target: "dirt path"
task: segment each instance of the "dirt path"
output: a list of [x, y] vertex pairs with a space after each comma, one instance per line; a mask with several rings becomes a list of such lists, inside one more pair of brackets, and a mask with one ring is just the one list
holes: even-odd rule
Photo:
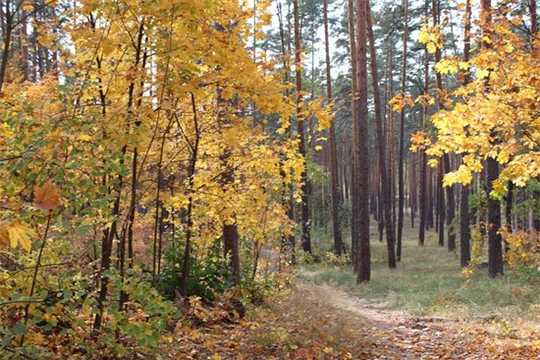
[[419, 318], [398, 311], [386, 309], [369, 303], [365, 300], [329, 285], [317, 285], [308, 281], [300, 284], [299, 288], [310, 300], [319, 304], [322, 309], [333, 308], [334, 320], [346, 324], [353, 333], [366, 337], [362, 359], [398, 359], [402, 360], [415, 359], [467, 359], [471, 360], [484, 359], [540, 359], [540, 341], [532, 335], [525, 336], [510, 332], [502, 335], [493, 331], [492, 320], [464, 322], [443, 318]]

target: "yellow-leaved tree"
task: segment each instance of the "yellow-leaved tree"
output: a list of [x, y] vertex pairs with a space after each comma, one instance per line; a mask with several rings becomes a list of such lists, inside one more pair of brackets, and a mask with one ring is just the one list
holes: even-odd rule
[[[210, 297], [247, 281], [252, 289], [266, 275], [276, 275], [259, 264], [264, 243], [271, 263], [282, 240], [295, 228], [287, 213], [291, 187], [297, 188], [305, 160], [298, 153], [298, 140], [285, 137], [296, 105], [285, 95], [282, 75], [273, 71], [274, 62], [262, 53], [250, 53], [245, 46], [252, 37], [260, 38], [262, 26], [268, 23], [267, 2], [259, 2], [256, 9], [234, 0], [210, 1], [169, 0], [143, 1], [86, 0], [75, 2], [51, 2], [34, 9], [23, 7], [41, 21], [50, 17], [49, 28], [34, 28], [43, 46], [55, 47], [50, 66], [25, 83], [17, 79], [1, 79], [0, 123], [0, 244], [2, 252], [2, 274], [12, 281], [0, 290], [4, 327], [12, 330], [0, 355], [26, 348], [46, 355], [48, 345], [42, 339], [44, 323], [52, 346], [66, 336], [79, 338], [89, 358], [106, 353], [121, 353], [124, 346], [139, 344], [157, 345], [174, 307], [160, 296], [193, 295]], [[6, 67], [18, 67], [14, 59], [6, 58]], [[90, 345], [99, 338], [106, 350]], [[34, 283], [26, 275], [35, 269]], [[21, 253], [15, 246], [20, 245], [29, 253]], [[76, 351], [66, 346], [63, 351]]]
[[[449, 186], [455, 183], [470, 184], [476, 174], [487, 168], [487, 188], [488, 204], [495, 201], [498, 209], [494, 215], [500, 225], [500, 201], [512, 186], [522, 187], [529, 186], [533, 200], [528, 210], [533, 218], [539, 219], [540, 210], [534, 200], [537, 196], [540, 176], [540, 44], [536, 14], [525, 14], [509, 4], [491, 8], [490, 1], [482, 1], [481, 16], [476, 24], [481, 30], [472, 42], [476, 48], [469, 61], [464, 61], [458, 56], [446, 57], [436, 64], [436, 69], [439, 73], [470, 77], [469, 81], [448, 94], [443, 94], [445, 101], [444, 108], [431, 116], [430, 121], [435, 129], [433, 133], [416, 133], [412, 139], [412, 149], [426, 148], [426, 154], [432, 156], [432, 166], [445, 154], [459, 154], [460, 165], [444, 176], [444, 185]], [[519, 234], [506, 237], [509, 259], [521, 259], [530, 257], [532, 251], [538, 247], [538, 221], [534, 221], [521, 229], [511, 229], [508, 223], [506, 228]], [[441, 46], [440, 37], [432, 35], [441, 30], [424, 28], [418, 38], [433, 49]], [[499, 234], [500, 229], [489, 221], [488, 231]], [[500, 267], [492, 272], [490, 267], [490, 275], [495, 276], [502, 273], [502, 250]], [[511, 254], [513, 250], [530, 253], [526, 255]], [[512, 203], [506, 202], [507, 214], [511, 211]], [[528, 263], [537, 266], [538, 262], [536, 258]], [[497, 242], [500, 248], [500, 237]], [[524, 246], [524, 241], [530, 245]]]

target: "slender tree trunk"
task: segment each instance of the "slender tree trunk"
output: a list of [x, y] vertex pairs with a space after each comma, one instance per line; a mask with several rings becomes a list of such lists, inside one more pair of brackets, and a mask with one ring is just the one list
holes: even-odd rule
[[[446, 193], [446, 222], [447, 226], [448, 246], [448, 251], [453, 252], [456, 248], [456, 235], [452, 227], [455, 217], [455, 198], [454, 185], [449, 186], [445, 187]], [[444, 154], [443, 159], [444, 169], [445, 173], [449, 173], [451, 171], [450, 156], [449, 154]]]
[[444, 234], [445, 212], [445, 199], [443, 187], [444, 169], [444, 165], [442, 161], [440, 161], [437, 168], [437, 181], [436, 185], [437, 195], [437, 213], [438, 217], [437, 220], [438, 240], [439, 246], [444, 247]]
[[[348, 0], [350, 50], [351, 66], [351, 85], [353, 124], [353, 129], [358, 122], [359, 113], [358, 66], [356, 39], [356, 31], [355, 9], [353, 0]], [[359, 262], [358, 257], [358, 237], [359, 227], [356, 222], [354, 213], [357, 205], [355, 203], [357, 195], [357, 189], [354, 182], [357, 164], [356, 141], [356, 132], [353, 133], [353, 145], [350, 170], [350, 176], [349, 199], [352, 211], [351, 226], [351, 247], [353, 268], [355, 273], [358, 273], [358, 266]]]
[[469, 191], [469, 186], [465, 185], [461, 187], [460, 220], [460, 254], [461, 267], [467, 267], [469, 264], [471, 259], [470, 242], [471, 235], [470, 230], [469, 205], [468, 207]]
[[387, 157], [385, 149], [385, 142], [384, 138], [381, 105], [380, 92], [378, 84], [378, 75], [375, 46], [372, 24], [370, 5], [368, 0], [366, 3], [367, 27], [367, 33], [369, 40], [369, 46], [372, 84], [374, 96], [377, 143], [379, 167], [380, 187], [381, 191], [380, 196], [382, 200], [382, 212], [384, 215], [384, 222], [386, 233], [388, 260], [388, 266], [392, 269], [397, 267], [396, 260], [394, 230], [392, 218], [391, 203], [391, 193], [389, 183], [387, 168]]
[[[439, 190], [439, 208], [439, 244], [444, 247], [444, 220], [446, 219], [448, 238], [448, 251], [454, 251], [456, 246], [455, 237], [451, 227], [455, 216], [455, 203], [454, 186], [447, 186], [445, 189], [445, 193], [441, 190]], [[442, 83], [442, 76], [440, 72], [436, 72], [437, 102], [439, 110], [444, 110], [443, 96], [444, 91]], [[442, 186], [442, 179], [445, 173], [451, 172], [450, 156], [444, 153], [442, 161], [442, 168], [439, 168], [439, 186]], [[438, 0], [432, 0], [432, 18], [434, 27], [440, 25], [440, 4]], [[437, 48], [435, 52], [435, 63], [441, 62], [441, 49]]]
[[409, 192], [411, 197], [410, 201], [411, 217], [411, 228], [415, 228], [415, 219], [417, 212], [418, 208], [417, 203], [418, 205], [417, 196], [418, 198], [417, 185], [418, 185], [417, 180], [417, 158], [416, 154], [411, 154], [410, 167], [409, 188]]
[[[341, 235], [339, 215], [339, 210], [340, 204], [338, 176], [336, 148], [335, 125], [335, 121], [333, 121], [329, 130], [330, 161], [331, 181], [332, 213], [333, 224], [334, 244], [334, 251], [339, 257], [345, 250]], [[328, 19], [328, 0], [323, 0], [323, 15], [325, 43], [326, 76], [327, 88], [327, 98], [329, 103], [333, 101], [330, 55]]]
[[537, 4], [537, 0], [528, 0], [528, 14], [530, 17], [530, 28], [529, 41], [531, 49], [532, 50], [534, 46], [533, 43], [538, 31], [539, 31], [538, 26], [538, 17]]
[[[461, 189], [460, 218], [460, 253], [461, 267], [465, 267], [469, 265], [471, 259], [470, 242], [471, 237], [470, 224], [469, 203], [470, 185], [462, 185]], [[471, 0], [467, 0], [466, 3], [465, 13], [464, 38], [464, 53], [463, 58], [466, 63], [470, 60], [471, 15]], [[470, 80], [470, 76], [467, 72], [463, 78], [463, 84], [466, 85]]]
[[497, 161], [491, 157], [486, 160], [486, 188], [488, 195], [487, 208], [488, 230], [488, 268], [490, 277], [495, 277], [503, 274], [503, 262], [502, 237], [499, 231], [501, 227], [501, 210], [500, 201], [493, 198], [489, 195], [493, 189], [493, 183], [499, 176], [499, 165]]
[[[241, 276], [240, 271], [239, 236], [236, 220], [236, 214], [232, 220], [223, 220], [222, 229], [223, 253], [224, 258], [229, 260], [229, 265], [232, 272], [233, 280], [233, 285], [239, 285]], [[233, 166], [230, 162], [232, 154], [232, 149], [226, 148], [224, 152], [220, 157], [222, 163], [223, 169], [220, 180], [222, 185], [232, 185], [235, 181], [235, 171]], [[224, 114], [225, 108], [225, 102], [220, 93], [218, 96], [218, 122], [225, 118]], [[229, 124], [231, 124], [229, 120], [224, 121]]]
[[[512, 212], [514, 193], [514, 185], [512, 181], [508, 181], [508, 188], [507, 193], [505, 199], [505, 226], [508, 232], [511, 232], [513, 228], [512, 221]], [[505, 250], [509, 250], [508, 249], [506, 242], [505, 243]]]
[[357, 65], [358, 87], [358, 121], [355, 125], [354, 133], [356, 137], [355, 142], [356, 165], [353, 183], [355, 190], [353, 200], [353, 227], [356, 227], [358, 238], [352, 240], [358, 244], [358, 271], [357, 282], [368, 282], [370, 279], [370, 243], [369, 214], [369, 193], [368, 189], [369, 179], [368, 134], [368, 129], [367, 62], [367, 9], [369, 5], [368, 0], [358, 0], [357, 5], [357, 20], [356, 24], [357, 44]]
[[[428, 226], [427, 218], [428, 214], [428, 188], [427, 184], [428, 180], [428, 170], [426, 164], [426, 155], [424, 150], [421, 150], [419, 156], [419, 237], [418, 244], [422, 247], [425, 243], [425, 232]], [[428, 94], [429, 80], [428, 70], [429, 68], [429, 55], [426, 47], [424, 50], [424, 94]], [[421, 115], [419, 118], [419, 129], [423, 131], [424, 125], [424, 120], [427, 116], [428, 110], [428, 105], [423, 105]]]
[[233, 284], [236, 286], [240, 284], [241, 275], [240, 272], [240, 264], [239, 239], [238, 228], [236, 223], [229, 224], [225, 223], [222, 230], [223, 236], [223, 242], [224, 246], [223, 249], [225, 258], [229, 258], [229, 265], [232, 271], [233, 280]]
[[[113, 242], [118, 232], [118, 220], [121, 215], [120, 209], [122, 197], [122, 192], [124, 177], [120, 172], [116, 177], [116, 182], [109, 183], [109, 176], [105, 175], [102, 178], [102, 184], [103, 188], [108, 190], [109, 195], [115, 192], [116, 196], [112, 202], [112, 207], [110, 213], [112, 220], [110, 224], [103, 232], [102, 236], [101, 251], [100, 268], [99, 272], [100, 278], [97, 300], [97, 309], [93, 324], [93, 333], [98, 333], [101, 329], [103, 319], [105, 312], [105, 303], [107, 299], [110, 277], [106, 273], [111, 269], [113, 248]], [[98, 94], [100, 102], [101, 115], [104, 119], [107, 115], [107, 101], [102, 79], [98, 76]], [[123, 166], [125, 161], [125, 155], [127, 151], [127, 145], [124, 145], [121, 151], [120, 166]], [[91, 13], [89, 17], [90, 27], [96, 30], [96, 22]], [[98, 56], [95, 59], [98, 70], [102, 69], [102, 58]], [[108, 134], [104, 132], [103, 137], [107, 138]]]
[[302, 227], [302, 234], [301, 243], [302, 247], [305, 252], [311, 253], [311, 239], [310, 234], [311, 224], [309, 212], [309, 206], [307, 168], [306, 146], [305, 133], [305, 120], [303, 114], [302, 79], [302, 69], [301, 58], [302, 50], [301, 39], [300, 20], [298, 0], [293, 0], [294, 24], [295, 61], [296, 99], [296, 112], [298, 124], [299, 148], [299, 152], [304, 160], [304, 164], [301, 176], [301, 195], [302, 201], [301, 205], [302, 219], [301, 223]]
[[[500, 201], [492, 197], [491, 193], [493, 189], [493, 182], [499, 178], [499, 163], [493, 158], [486, 159], [486, 191], [488, 195], [487, 204], [487, 220], [488, 242], [488, 271], [490, 277], [495, 277], [503, 274], [503, 261], [502, 238], [499, 232], [501, 225], [501, 210]], [[491, 38], [491, 0], [481, 0], [482, 29], [484, 38]], [[482, 46], [486, 48], [492, 47], [490, 41], [483, 41]], [[485, 82], [486, 91], [490, 92], [489, 76]]]
[[193, 195], [196, 167], [198, 159], [198, 154], [200, 138], [200, 128], [195, 95], [191, 92], [191, 102], [193, 114], [193, 120], [194, 138], [193, 143], [189, 145], [191, 151], [188, 170], [188, 184], [187, 193], [188, 201], [185, 219], [185, 244], [182, 268], [182, 274], [180, 280], [180, 294], [185, 297], [189, 296], [190, 261], [192, 246], [191, 241], [193, 229]]
[[[281, 48], [283, 61], [284, 75], [284, 83], [288, 85], [290, 81], [290, 67], [287, 58], [287, 54], [290, 53], [290, 32], [288, 32], [287, 43], [286, 41], [285, 32], [283, 24], [283, 15], [281, 2], [278, 2], [278, 16]], [[288, 189], [290, 196], [290, 200], [288, 201], [287, 216], [294, 223], [296, 219], [295, 212], [295, 203], [292, 197], [293, 189], [293, 185], [291, 184]], [[291, 261], [294, 265], [296, 261], [295, 250], [296, 252], [296, 238], [294, 230], [288, 237], [288, 248], [290, 249]], [[284, 91], [286, 97], [290, 96], [288, 86]], [[292, 127], [289, 127], [288, 137], [292, 137]], [[283, 172], [283, 179], [285, 179], [286, 174]], [[287, 51], [287, 45], [289, 45], [289, 51]]]
[[[124, 283], [126, 274], [125, 267], [132, 268], [133, 264], [133, 228], [135, 220], [135, 213], [137, 200], [138, 176], [137, 167], [138, 169], [138, 152], [136, 144], [133, 148], [133, 157], [131, 167], [131, 185], [129, 202], [128, 215], [124, 230], [119, 243], [119, 269], [121, 278]], [[144, 69], [146, 64], [143, 49], [144, 25], [142, 21], [139, 27], [135, 52], [134, 67]], [[126, 129], [126, 133], [129, 133], [136, 99], [135, 89], [136, 85], [135, 81], [132, 81], [129, 86], [128, 91]], [[128, 293], [122, 290], [120, 293], [119, 308], [123, 309], [128, 300]], [[135, 120], [135, 126], [137, 129], [141, 124], [140, 120]], [[140, 82], [141, 92], [144, 84]], [[126, 251], [128, 256], [126, 262]], [[140, 102], [136, 105], [141, 106]]]
[[9, 55], [11, 50], [11, 46], [13, 27], [14, 14], [11, 13], [11, 0], [6, 0], [5, 5], [5, 11], [3, 15], [3, 20], [2, 24], [3, 32], [3, 43], [2, 56], [0, 66], [0, 96], [2, 93], [3, 85], [4, 85], [7, 66], [9, 59]]
[[28, 19], [28, 14], [25, 10], [21, 10], [21, 17], [22, 17], [20, 30], [21, 28], [21, 69], [23, 73], [23, 81], [28, 81], [30, 77], [29, 76], [30, 73], [29, 68], [29, 64], [28, 31], [27, 27]]
[[[402, 244], [402, 236], [404, 220], [404, 160], [404, 140], [405, 107], [403, 107], [400, 112], [399, 150], [398, 169], [398, 211], [397, 234], [397, 256], [399, 261], [401, 260]], [[403, 39], [403, 59], [401, 75], [401, 94], [405, 99], [406, 93], [407, 58], [408, 26], [408, 0], [404, 0], [404, 18], [403, 22], [404, 26]]]

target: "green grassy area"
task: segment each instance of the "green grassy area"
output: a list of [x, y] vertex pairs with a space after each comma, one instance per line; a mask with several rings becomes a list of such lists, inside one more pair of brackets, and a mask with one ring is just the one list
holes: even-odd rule
[[[528, 322], [535, 327], [540, 323], [540, 284], [528, 282], [512, 275], [508, 269], [505, 276], [492, 279], [488, 277], [487, 267], [479, 267], [469, 281], [461, 272], [459, 257], [458, 253], [448, 252], [446, 248], [438, 246], [435, 232], [427, 232], [425, 246], [421, 247], [417, 245], [417, 229], [405, 229], [402, 258], [396, 269], [390, 270], [387, 265], [386, 254], [386, 244], [378, 242], [378, 236], [374, 227], [372, 233], [372, 274], [370, 283], [357, 285], [350, 265], [341, 266], [323, 261], [317, 264], [302, 265], [298, 277], [318, 283], [330, 283], [360, 296], [382, 307], [401, 310], [417, 316], [441, 316], [462, 319], [477, 319], [482, 318], [515, 320], [522, 322]], [[315, 234], [314, 248], [320, 251], [320, 258], [325, 259], [324, 252], [331, 248], [330, 236]]]

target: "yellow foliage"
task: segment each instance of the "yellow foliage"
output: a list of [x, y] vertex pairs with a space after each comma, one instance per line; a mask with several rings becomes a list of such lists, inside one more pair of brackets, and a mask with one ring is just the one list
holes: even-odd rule
[[471, 281], [473, 276], [477, 269], [479, 265], [483, 260], [484, 254], [483, 246], [484, 242], [484, 239], [478, 227], [472, 229], [471, 239], [472, 243], [471, 255], [471, 259], [468, 266], [462, 269], [462, 274], [467, 277], [468, 281]]
[[29, 227], [25, 224], [17, 220], [7, 221], [0, 222], [0, 245], [4, 246], [8, 245], [12, 248], [15, 248], [20, 245], [25, 251], [30, 252], [32, 245], [32, 239], [36, 239], [37, 235], [34, 230]]
[[[522, 187], [531, 179], [540, 176], [540, 168], [538, 150], [538, 139], [540, 138], [539, 103], [540, 82], [537, 75], [540, 71], [540, 57], [534, 55], [527, 44], [510, 29], [512, 25], [512, 16], [494, 18], [491, 27], [492, 34], [478, 38], [477, 41], [489, 41], [490, 47], [480, 48], [470, 60], [465, 62], [456, 57], [448, 57], [436, 64], [436, 70], [443, 74], [470, 74], [473, 80], [456, 90], [446, 98], [445, 108], [430, 117], [435, 130], [432, 137], [437, 140], [425, 145], [419, 135], [413, 135], [411, 149], [416, 150], [426, 147], [429, 155], [439, 157], [446, 153], [462, 154], [462, 161], [459, 170], [447, 175], [443, 183], [448, 186], [456, 182], [469, 183], [473, 173], [481, 171], [483, 161], [488, 157], [496, 159], [503, 167], [501, 172], [499, 185], [509, 180]], [[419, 41], [438, 47], [438, 35], [441, 29], [435, 28], [431, 29], [424, 25], [420, 32]], [[429, 96], [423, 95], [416, 101], [427, 106], [432, 100]], [[496, 184], [495, 192], [501, 194], [505, 188]]]
[[441, 26], [439, 25], [431, 27], [426, 23], [424, 23], [419, 31], [417, 40], [421, 43], [426, 45], [427, 49], [430, 53], [434, 53], [437, 48], [441, 48], [443, 45], [443, 36], [441, 30]]
[[440, 60], [435, 66], [435, 70], [440, 73], [443, 74], [454, 74], [458, 73], [459, 70], [462, 69], [462, 65], [457, 57], [451, 57]]
[[393, 111], [399, 112], [406, 106], [414, 107], [414, 101], [412, 98], [405, 96], [402, 94], [397, 94], [389, 101], [389, 105], [392, 107]]
[[503, 229], [503, 235], [510, 249], [505, 253], [506, 260], [511, 270], [516, 273], [525, 273], [537, 270], [540, 266], [540, 232], [518, 230], [514, 232], [510, 232], [506, 229]]

